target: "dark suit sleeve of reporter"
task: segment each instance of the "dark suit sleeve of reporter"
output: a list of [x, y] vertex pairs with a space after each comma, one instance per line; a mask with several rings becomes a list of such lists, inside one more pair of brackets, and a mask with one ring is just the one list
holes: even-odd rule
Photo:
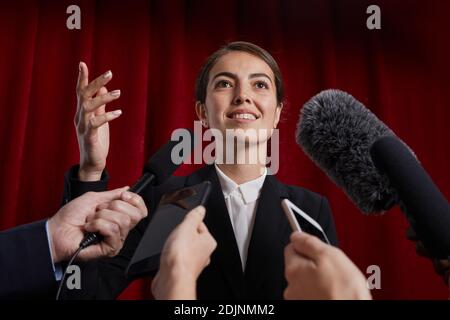
[[45, 220], [21, 226], [13, 229], [0, 232], [0, 299], [17, 298], [30, 298], [34, 297], [41, 298], [53, 298], [56, 291], [56, 282], [45, 226]]
[[96, 192], [107, 191], [109, 176], [105, 169], [102, 174], [101, 179], [102, 180], [89, 182], [81, 181], [78, 178], [79, 165], [74, 165], [65, 173], [64, 180], [64, 190], [62, 204], [63, 205], [87, 192], [91, 191]]

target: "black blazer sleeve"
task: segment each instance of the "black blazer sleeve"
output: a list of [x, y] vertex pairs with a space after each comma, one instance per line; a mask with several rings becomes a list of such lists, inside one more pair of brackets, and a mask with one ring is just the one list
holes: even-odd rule
[[80, 181], [78, 178], [79, 165], [74, 165], [65, 173], [64, 180], [64, 188], [62, 204], [63, 205], [87, 192], [92, 191], [97, 192], [106, 191], [108, 186], [109, 177], [107, 172], [103, 171], [101, 178], [101, 180], [97, 181], [88, 182]]
[[56, 282], [45, 226], [45, 220], [17, 227], [16, 228], [0, 232], [0, 298], [25, 298], [38, 297], [40, 298], [53, 297], [56, 292]]

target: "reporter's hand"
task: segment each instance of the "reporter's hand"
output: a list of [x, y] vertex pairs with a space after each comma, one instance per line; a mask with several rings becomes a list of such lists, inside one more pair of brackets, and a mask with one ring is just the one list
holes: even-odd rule
[[88, 247], [81, 251], [78, 258], [81, 260], [88, 260], [108, 256], [114, 256], [119, 252], [128, 233], [141, 219], [147, 216], [147, 210], [143, 200], [139, 195], [127, 191], [127, 187], [104, 192], [97, 193], [91, 192], [87, 193], [73, 200], [60, 209], [48, 222], [49, 234], [52, 245], [52, 255], [55, 263], [62, 261], [68, 260], [78, 248], [81, 241], [87, 232], [98, 232], [104, 237], [103, 241], [97, 244]]
[[367, 286], [365, 277], [346, 255], [339, 249], [326, 244], [314, 236], [303, 233], [296, 232], [291, 235], [291, 242], [285, 249], [285, 275], [288, 285], [284, 292], [284, 299], [372, 299]]
[[112, 78], [112, 74], [110, 70], [88, 84], [88, 68], [84, 62], [80, 62], [79, 67], [79, 74], [76, 92], [78, 101], [77, 105], [77, 109], [74, 120], [80, 152], [80, 160], [79, 179], [83, 181], [93, 181], [100, 180], [103, 171], [106, 165], [106, 160], [109, 148], [109, 126], [108, 122], [118, 118], [121, 114], [121, 110], [116, 110], [109, 112], [105, 112], [105, 105], [110, 102], [120, 97], [120, 90], [116, 90], [108, 92], [105, 86]]
[[212, 237], [203, 221], [205, 214], [205, 209], [202, 205], [190, 211], [179, 226], [173, 230], [166, 242], [163, 249], [160, 260], [160, 268], [152, 283], [152, 293], [156, 299], [196, 299], [196, 282], [198, 277], [202, 271], [210, 262], [210, 256], [215, 249], [217, 244], [213, 237]]
[[437, 259], [432, 257], [421, 241], [420, 241], [412, 227], [408, 227], [406, 234], [407, 239], [415, 243], [416, 253], [420, 256], [428, 259], [432, 262], [435, 273], [441, 276], [445, 284], [450, 287], [450, 280], [449, 282], [450, 274], [450, 261], [447, 259]]

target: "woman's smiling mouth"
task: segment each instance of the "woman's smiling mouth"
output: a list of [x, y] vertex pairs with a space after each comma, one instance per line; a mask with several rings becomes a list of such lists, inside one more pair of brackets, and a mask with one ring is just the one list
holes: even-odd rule
[[236, 110], [227, 114], [227, 118], [238, 121], [239, 122], [251, 122], [256, 120], [260, 118], [261, 117], [252, 112], [245, 110]]

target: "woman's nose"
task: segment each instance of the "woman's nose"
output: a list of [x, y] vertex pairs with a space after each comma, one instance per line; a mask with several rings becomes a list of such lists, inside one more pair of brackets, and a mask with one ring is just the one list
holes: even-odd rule
[[251, 99], [249, 95], [247, 93], [244, 88], [240, 87], [236, 87], [235, 91], [235, 95], [233, 101], [233, 102], [235, 105], [239, 105], [245, 103], [251, 103]]

